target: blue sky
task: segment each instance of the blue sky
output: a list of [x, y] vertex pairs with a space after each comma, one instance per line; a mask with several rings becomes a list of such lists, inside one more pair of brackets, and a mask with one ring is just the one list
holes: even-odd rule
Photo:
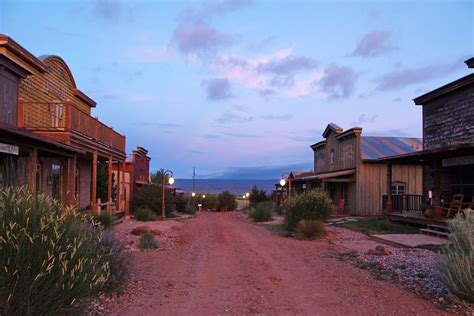
[[173, 170], [178, 178], [190, 178], [195, 165], [199, 177], [232, 178], [278, 178], [283, 170], [312, 169], [312, 152], [309, 145], [321, 140], [321, 133], [330, 121], [346, 129], [355, 126], [363, 127], [364, 135], [421, 136], [421, 108], [414, 105], [413, 98], [469, 73], [463, 61], [474, 54], [473, 26], [474, 10], [473, 1], [264, 1], [238, 0], [216, 1], [18, 1], [3, 0], [0, 4], [0, 32], [10, 36], [35, 55], [54, 54], [61, 56], [70, 66], [78, 87], [99, 103], [93, 114], [126, 135], [128, 152], [140, 145], [150, 150], [152, 170], [167, 168]]

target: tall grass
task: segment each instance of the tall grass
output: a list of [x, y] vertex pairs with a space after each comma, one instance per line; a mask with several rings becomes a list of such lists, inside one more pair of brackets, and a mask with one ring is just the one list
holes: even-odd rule
[[81, 310], [88, 299], [103, 291], [112, 291], [122, 286], [127, 278], [127, 262], [120, 245], [111, 234], [106, 231], [97, 223], [84, 215], [76, 214], [70, 210], [65, 210], [61, 204], [43, 195], [34, 196], [23, 186], [22, 188], [6, 188], [0, 191], [0, 314], [9, 315], [58, 314], [75, 313]]

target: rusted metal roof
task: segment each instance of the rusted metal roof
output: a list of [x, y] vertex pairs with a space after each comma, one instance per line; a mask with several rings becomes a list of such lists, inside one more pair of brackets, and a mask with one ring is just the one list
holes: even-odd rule
[[388, 137], [366, 136], [361, 136], [361, 156], [363, 160], [377, 160], [382, 158], [407, 154], [419, 151], [423, 149], [422, 139], [417, 138], [405, 137]]

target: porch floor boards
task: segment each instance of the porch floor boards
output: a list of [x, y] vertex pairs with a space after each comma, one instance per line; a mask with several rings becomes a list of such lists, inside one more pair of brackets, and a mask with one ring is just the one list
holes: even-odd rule
[[446, 220], [444, 219], [427, 218], [421, 212], [406, 211], [402, 212], [395, 212], [388, 216], [391, 221], [395, 221], [415, 224], [420, 225], [430, 225], [447, 226]]

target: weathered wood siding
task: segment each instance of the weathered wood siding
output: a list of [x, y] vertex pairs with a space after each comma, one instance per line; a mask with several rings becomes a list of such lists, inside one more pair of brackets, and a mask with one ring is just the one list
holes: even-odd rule
[[[333, 171], [355, 168], [356, 164], [356, 135], [351, 135], [342, 139], [335, 139], [337, 134], [333, 133], [326, 139], [326, 144], [318, 148], [314, 152], [314, 158], [315, 164], [314, 169], [316, 173], [332, 172]], [[331, 151], [334, 151], [334, 163], [331, 165]]]
[[[387, 168], [385, 163], [361, 163], [357, 169], [357, 213], [360, 215], [375, 216], [382, 215], [383, 210], [382, 201], [382, 196], [387, 193]], [[392, 165], [392, 182], [401, 182], [405, 183], [405, 193], [421, 195], [423, 187], [423, 168], [419, 165]]]
[[17, 125], [18, 117], [17, 119], [18, 111], [17, 103], [18, 97], [18, 77], [2, 66], [0, 66], [0, 122], [5, 123], [11, 125]]
[[474, 142], [474, 87], [472, 85], [430, 101], [423, 105], [424, 150], [444, 147], [451, 145]]

